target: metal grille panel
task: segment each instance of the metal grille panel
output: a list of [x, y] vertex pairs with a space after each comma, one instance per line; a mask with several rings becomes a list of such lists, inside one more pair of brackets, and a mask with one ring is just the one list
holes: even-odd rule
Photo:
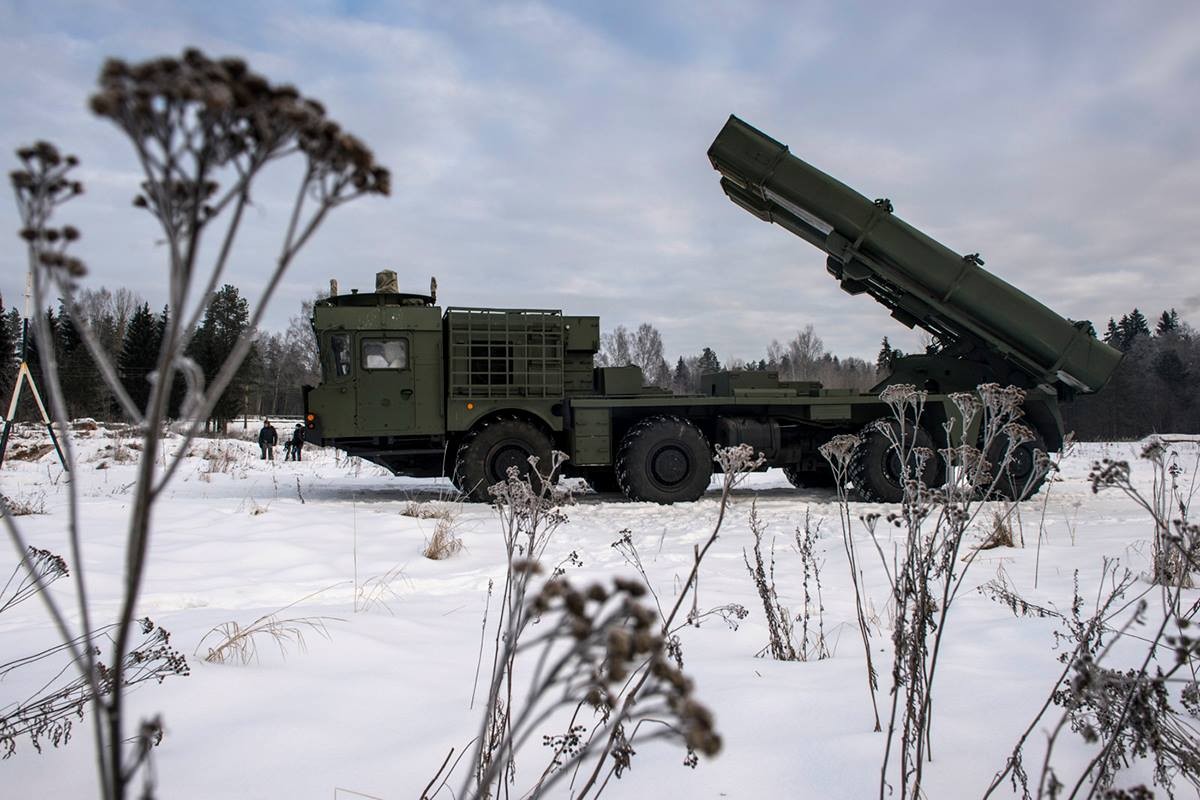
[[560, 311], [471, 309], [452, 308], [447, 310], [449, 345], [449, 380], [451, 397], [476, 399], [513, 398], [553, 399], [563, 397], [563, 323]]

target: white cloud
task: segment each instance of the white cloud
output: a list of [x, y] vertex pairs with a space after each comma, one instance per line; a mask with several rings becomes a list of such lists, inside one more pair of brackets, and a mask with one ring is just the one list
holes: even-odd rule
[[[420, 287], [436, 273], [444, 303], [550, 307], [601, 315], [605, 327], [656, 320], [672, 353], [714, 347], [722, 356], [757, 357], [768, 343], [812, 322], [834, 352], [871, 358], [882, 335], [902, 344], [908, 335], [868, 299], [844, 296], [826, 274], [820, 252], [738, 210], [724, 198], [703, 154], [728, 114], [735, 112], [867, 196], [890, 196], [900, 215], [961, 252], [982, 250], [990, 268], [1065, 315], [1103, 321], [1138, 305], [1150, 314], [1199, 292], [1192, 271], [1200, 241], [1200, 145], [1189, 103], [1200, 68], [1196, 7], [1182, 3], [1157, 10], [1154, 22], [1132, 17], [1124, 5], [969, 9], [929, 3], [859, 13], [847, 6], [673, 2], [595, 7], [587, 17], [543, 3], [368, 5], [353, 19], [327, 3], [258, 5], [218, 15], [181, 5], [144, 8], [115, 3], [84, 14], [65, 6], [0, 9], [0, 143], [10, 149], [38, 135], [51, 136], [83, 157], [90, 191], [69, 213], [85, 231], [86, 254], [98, 283], [130, 285], [157, 305], [163, 298], [154, 228], [127, 208], [137, 178], [124, 141], [83, 109], [103, 55], [145, 56], [196, 43], [215, 53], [239, 53], [274, 80], [288, 80], [326, 103], [332, 116], [370, 143], [395, 174], [393, 198], [359, 202], [335, 214], [295, 268], [268, 323], [281, 328], [297, 302], [334, 275], [346, 286], [368, 287], [377, 268], [398, 268], [405, 284]], [[267, 181], [230, 278], [254, 298], [282, 211], [286, 180]], [[0, 289], [11, 302], [21, 289], [23, 264], [14, 248], [0, 249]], [[16, 228], [11, 209], [0, 203], [0, 232]]]

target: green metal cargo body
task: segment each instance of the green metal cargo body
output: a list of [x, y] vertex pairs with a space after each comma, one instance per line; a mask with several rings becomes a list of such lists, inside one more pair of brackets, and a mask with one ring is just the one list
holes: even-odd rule
[[[1036, 431], [1035, 440], [1021, 445], [1017, 469], [1032, 475], [1035, 449], [1059, 449], [1063, 434], [1057, 403], [1107, 382], [1121, 355], [983, 268], [979, 258], [960, 256], [895, 217], [887, 201], [871, 201], [794, 157], [780, 144], [732, 116], [708, 152], [728, 197], [760, 218], [777, 223], [827, 252], [827, 268], [850, 294], [869, 293], [907, 326], [919, 325], [936, 335], [940, 350], [899, 360], [891, 374], [867, 394], [826, 388], [813, 381], [783, 381], [773, 372], [722, 372], [703, 375], [701, 394], [677, 396], [645, 383], [639, 367], [592, 367], [600, 342], [598, 318], [542, 309], [439, 308], [434, 296], [396, 292], [394, 273], [379, 273], [375, 293], [334, 294], [316, 304], [312, 318], [321, 356], [322, 382], [305, 390], [307, 440], [372, 460], [399, 474], [449, 477], [468, 498], [486, 501], [489, 487], [515, 468], [528, 473], [531, 455], [546, 465], [554, 449], [568, 454], [564, 472], [584, 478], [597, 490], [660, 503], [694, 500], [705, 492], [712, 477], [715, 445], [749, 444], [798, 487], [831, 486], [834, 477], [818, 448], [837, 434], [861, 433], [862, 441], [851, 460], [851, 479], [863, 497], [886, 502], [900, 498], [903, 470], [876, 424], [893, 413], [877, 394], [891, 384], [912, 384], [929, 394], [915, 443], [931, 448], [945, 445], [942, 424], [958, 414], [948, 395], [991, 382], [1026, 389], [1025, 420]], [[921, 477], [934, 485], [944, 478], [944, 470], [932, 464]]]
[[831, 477], [816, 449], [837, 432], [859, 428], [887, 411], [876, 396], [824, 389], [816, 382], [780, 381], [773, 372], [723, 372], [704, 375], [702, 395], [677, 396], [644, 383], [642, 371], [636, 366], [593, 368], [599, 345], [599, 318], [565, 315], [556, 310], [437, 307], [432, 295], [354, 292], [331, 297], [315, 304], [313, 322], [321, 353], [322, 384], [305, 390], [308, 441], [334, 446], [382, 465], [399, 474], [451, 477], [468, 495], [485, 500], [487, 486], [503, 478], [508, 467], [524, 468], [531, 454], [547, 461], [555, 448], [569, 455], [566, 470], [607, 491], [626, 490], [618, 470], [629, 462], [628, 447], [634, 439], [649, 448], [650, 473], [636, 496], [668, 502], [702, 493], [712, 473], [712, 445], [749, 442], [801, 482], [826, 485]]

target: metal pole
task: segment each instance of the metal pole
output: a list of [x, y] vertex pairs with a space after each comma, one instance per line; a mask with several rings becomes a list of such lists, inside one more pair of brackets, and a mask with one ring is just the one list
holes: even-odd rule
[[[10, 401], [2, 435], [0, 435], [0, 466], [2, 466], [6, 453], [11, 431], [20, 397], [21, 389], [25, 381], [29, 381], [30, 389], [64, 471], [70, 472], [70, 468], [61, 449], [51, 421], [47, 413], [27, 363], [29, 339], [29, 323], [31, 312], [32, 280], [32, 270], [27, 274], [24, 315], [22, 321], [22, 332], [20, 354], [20, 365]], [[54, 343], [50, 342], [42, 345], [53, 347]]]

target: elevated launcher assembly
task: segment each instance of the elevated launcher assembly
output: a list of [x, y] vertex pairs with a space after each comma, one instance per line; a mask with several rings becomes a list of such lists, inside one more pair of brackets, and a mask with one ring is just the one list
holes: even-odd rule
[[984, 370], [981, 377], [1029, 388], [1052, 389], [1060, 399], [1069, 399], [1077, 392], [1096, 392], [1106, 384], [1120, 360], [1121, 354], [984, 268], [978, 255], [960, 255], [895, 216], [889, 200], [870, 200], [790, 153], [787, 147], [732, 115], [707, 151], [713, 167], [721, 173], [721, 187], [732, 201], [762, 220], [777, 224], [827, 253], [827, 269], [849, 294], [867, 293], [891, 311], [893, 317], [910, 328], [918, 325], [936, 337], [944, 354], [977, 363]]
[[[881, 426], [891, 425], [892, 409], [878, 395], [887, 386], [912, 384], [928, 392], [924, 414], [909, 434], [915, 445], [931, 449], [945, 444], [945, 424], [958, 414], [952, 395], [991, 382], [1025, 389], [1023, 419], [1033, 436], [1016, 446], [994, 492], [1016, 498], [1034, 493], [1046, 477], [1035, 470], [1037, 450], [1058, 450], [1064, 437], [1058, 401], [1102, 388], [1118, 364], [1121, 354], [983, 268], [979, 257], [959, 255], [897, 218], [886, 200], [871, 201], [790, 154], [786, 147], [736, 118], [730, 118], [707, 153], [729, 198], [764, 221], [775, 222], [826, 252], [828, 269], [850, 294], [870, 294], [908, 327], [920, 326], [937, 337], [937, 351], [897, 359], [890, 374], [868, 393], [824, 387], [819, 382], [782, 379], [772, 371], [733, 371], [702, 374], [698, 394], [678, 395], [646, 383], [637, 366], [593, 367], [601, 336], [598, 317], [564, 315], [560, 310], [438, 307], [433, 286], [428, 295], [399, 293], [394, 272], [380, 272], [374, 293], [332, 294], [314, 305], [313, 324], [321, 352], [322, 384], [305, 389], [306, 439], [374, 461], [399, 474], [448, 477], [465, 496], [489, 501], [488, 487], [506, 479], [509, 468], [528, 471], [531, 456], [548, 465], [555, 449], [570, 456], [562, 470], [586, 479], [596, 490], [657, 503], [687, 502], [703, 496], [713, 476], [715, 446], [748, 445], [800, 489], [832, 485], [835, 478], [820, 448], [840, 433], [859, 435], [846, 472], [861, 497], [878, 502], [901, 501], [907, 476]], [[949, 471], [930, 460], [921, 479], [931, 486], [942, 485]], [[986, 454], [995, 464], [1006, 449]]]

